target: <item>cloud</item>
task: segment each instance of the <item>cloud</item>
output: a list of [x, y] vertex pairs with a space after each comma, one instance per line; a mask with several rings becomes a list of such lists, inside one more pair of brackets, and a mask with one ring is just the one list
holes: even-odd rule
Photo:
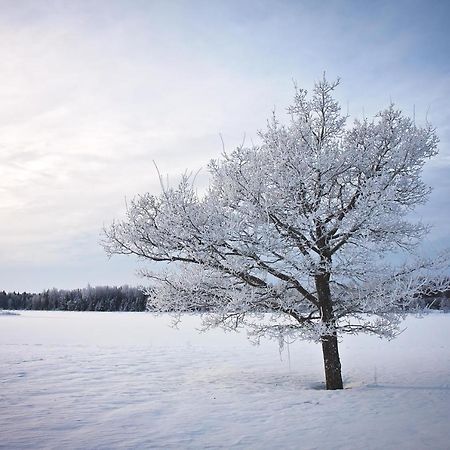
[[[442, 5], [422, 18], [424, 6], [419, 2], [405, 12], [405, 5], [379, 2], [361, 7], [359, 2], [332, 2], [327, 5], [312, 1], [294, 2], [196, 2], [193, 9], [192, 2], [54, 1], [3, 1], [0, 22], [0, 48], [2, 56], [0, 83], [0, 274], [13, 265], [40, 267], [41, 278], [53, 286], [51, 267], [58, 268], [58, 277], [67, 281], [71, 276], [61, 274], [63, 265], [86, 265], [90, 257], [98, 261], [98, 282], [105, 278], [100, 248], [95, 247], [101, 225], [124, 211], [124, 199], [143, 191], [158, 191], [159, 185], [153, 164], [154, 159], [162, 172], [173, 176], [186, 170], [196, 170], [221, 153], [221, 133], [229, 150], [240, 143], [245, 132], [249, 143], [275, 106], [281, 118], [292, 95], [292, 79], [307, 87], [326, 69], [330, 77], [342, 76], [343, 82], [338, 95], [352, 115], [372, 114], [393, 99], [407, 112], [416, 111], [418, 121], [426, 116], [437, 126], [442, 141], [440, 158], [433, 165], [436, 175], [428, 178], [436, 189], [436, 205], [445, 198], [450, 188], [441, 183], [449, 163], [450, 119], [448, 65], [438, 50], [445, 50]], [[433, 220], [442, 221], [449, 211], [433, 205]], [[21, 277], [11, 277], [11, 288], [19, 287]], [[434, 61], [423, 59], [428, 47]], [[77, 281], [88, 275], [82, 268]]]

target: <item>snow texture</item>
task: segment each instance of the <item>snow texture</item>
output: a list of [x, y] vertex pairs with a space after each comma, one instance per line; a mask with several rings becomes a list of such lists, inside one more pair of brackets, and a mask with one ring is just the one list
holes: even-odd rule
[[320, 349], [317, 344], [298, 341], [286, 347], [280, 355], [276, 342], [263, 340], [260, 346], [251, 346], [244, 333], [226, 333], [218, 328], [201, 335], [196, 330], [201, 321], [194, 315], [185, 317], [178, 330], [168, 327], [170, 317], [141, 313], [94, 313], [27, 311], [15, 316], [1, 316], [0, 324], [0, 449], [80, 449], [149, 448], [190, 449], [213, 448], [272, 449], [448, 449], [450, 440], [450, 315], [435, 313], [420, 319], [408, 317], [407, 328], [396, 340], [390, 342], [371, 336], [346, 336], [341, 344], [345, 391], [324, 391], [322, 382], [323, 372]]

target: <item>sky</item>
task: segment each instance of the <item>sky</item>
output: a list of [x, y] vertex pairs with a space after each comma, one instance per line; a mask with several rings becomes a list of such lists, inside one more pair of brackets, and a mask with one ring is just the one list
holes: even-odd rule
[[418, 209], [416, 216], [433, 225], [425, 246], [432, 253], [450, 244], [450, 37], [448, 29], [450, 5], [449, 1], [312, 1], [258, 1], [46, 0], [34, 1], [0, 0], [0, 290], [39, 291], [53, 287], [70, 289], [92, 285], [143, 284], [135, 273], [141, 264], [131, 257], [117, 256], [109, 260], [99, 243], [103, 226], [124, 214], [126, 200], [144, 192], [159, 193], [159, 183], [154, 164], [173, 181], [180, 173], [201, 168], [199, 183], [207, 183], [206, 164], [222, 152], [221, 135], [228, 151], [246, 139], [250, 144], [274, 109], [282, 120], [294, 93], [293, 84], [310, 89], [325, 71], [329, 79], [342, 78], [337, 96], [352, 118], [372, 117], [392, 101], [420, 124], [430, 120], [440, 137], [440, 154], [426, 166], [423, 178], [434, 189], [428, 204]]

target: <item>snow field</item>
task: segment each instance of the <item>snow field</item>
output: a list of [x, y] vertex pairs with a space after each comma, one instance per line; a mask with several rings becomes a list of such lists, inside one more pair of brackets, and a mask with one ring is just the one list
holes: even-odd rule
[[253, 346], [246, 340], [245, 333], [225, 333], [217, 329], [202, 335], [196, 331], [200, 319], [187, 315], [178, 330], [168, 327], [169, 317], [142, 313], [94, 313], [25, 311], [16, 316], [1, 315], [0, 323], [0, 449], [84, 449], [145, 448], [194, 449], [211, 448], [274, 449], [449, 449], [450, 442], [450, 315], [432, 314], [422, 319], [411, 317], [406, 322], [407, 330], [391, 343], [368, 336], [346, 336], [340, 347], [346, 388], [343, 392], [322, 390], [323, 372], [320, 346], [303, 342], [294, 342], [280, 354], [276, 342], [265, 341], [259, 346]]

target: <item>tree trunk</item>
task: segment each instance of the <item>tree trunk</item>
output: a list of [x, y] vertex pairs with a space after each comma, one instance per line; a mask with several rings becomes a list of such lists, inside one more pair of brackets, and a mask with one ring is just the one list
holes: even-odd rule
[[324, 363], [326, 384], [326, 389], [329, 390], [343, 389], [343, 385], [341, 373], [341, 366], [339, 354], [338, 349], [338, 343], [336, 335], [331, 335], [322, 337], [322, 347]]
[[[341, 366], [338, 348], [338, 342], [336, 332], [332, 332], [328, 335], [324, 335], [321, 339], [326, 383], [326, 389], [329, 390], [343, 389], [343, 385], [341, 371]], [[330, 289], [329, 284], [330, 276], [327, 272], [315, 277], [315, 281], [321, 314], [324, 325], [328, 327], [333, 328], [335, 322]]]

